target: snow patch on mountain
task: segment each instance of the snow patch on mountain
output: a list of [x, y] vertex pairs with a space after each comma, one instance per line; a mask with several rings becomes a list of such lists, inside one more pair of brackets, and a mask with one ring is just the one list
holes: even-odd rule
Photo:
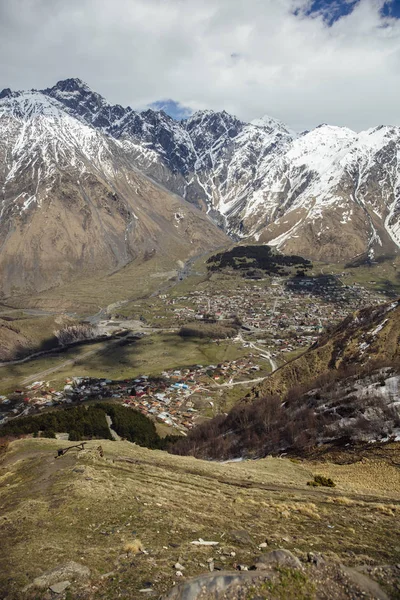
[[[17, 94], [0, 100], [0, 157], [4, 174], [2, 190], [3, 198], [6, 203], [15, 202], [21, 211], [25, 211], [35, 202], [40, 206], [42, 197], [51, 186], [60, 171], [74, 171], [77, 177], [87, 170], [88, 164], [105, 172], [111, 173], [114, 148], [110, 148], [107, 140], [100, 132], [69, 115], [57, 101], [39, 92], [31, 91]], [[32, 182], [29, 192], [24, 192], [13, 199], [12, 194], [13, 184], [24, 177], [29, 169], [31, 173], [30, 178]], [[112, 141], [113, 146], [117, 143]]]

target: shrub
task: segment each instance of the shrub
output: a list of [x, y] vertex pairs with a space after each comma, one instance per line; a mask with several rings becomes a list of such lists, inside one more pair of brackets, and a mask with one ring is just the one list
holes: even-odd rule
[[55, 431], [51, 430], [46, 430], [42, 432], [41, 437], [46, 438], [48, 438], [55, 439], [56, 437]]
[[335, 484], [332, 479], [321, 475], [315, 475], [313, 480], [308, 482], [307, 483], [308, 486], [317, 487], [321, 486], [324, 487], [335, 487]]

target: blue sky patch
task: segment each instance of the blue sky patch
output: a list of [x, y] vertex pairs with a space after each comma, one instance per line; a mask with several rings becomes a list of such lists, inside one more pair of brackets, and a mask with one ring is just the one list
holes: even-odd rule
[[193, 112], [189, 107], [184, 106], [178, 102], [171, 99], [165, 99], [163, 100], [156, 101], [150, 104], [149, 107], [155, 110], [162, 110], [171, 117], [176, 120], [181, 120], [189, 117]]
[[400, 0], [390, 0], [386, 2], [385, 3], [381, 11], [382, 16], [387, 17], [396, 18], [400, 18]]
[[343, 17], [349, 15], [361, 0], [314, 0], [308, 10], [304, 12], [298, 10], [293, 13], [297, 16], [301, 14], [304, 16], [317, 16], [322, 15], [325, 23], [330, 27]]

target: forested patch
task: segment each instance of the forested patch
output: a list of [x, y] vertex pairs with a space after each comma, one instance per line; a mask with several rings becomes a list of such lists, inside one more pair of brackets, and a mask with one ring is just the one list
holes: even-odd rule
[[23, 417], [12, 420], [0, 427], [0, 437], [8, 436], [15, 437], [22, 435], [32, 434], [36, 436], [49, 437], [55, 437], [55, 433], [68, 433], [70, 440], [78, 441], [88, 439], [112, 439], [105, 415], [111, 416], [113, 430], [117, 432], [120, 437], [148, 448], [163, 448], [168, 440], [161, 439], [157, 433], [154, 422], [138, 411], [117, 404], [105, 403], [98, 403], [94, 405], [73, 407], [44, 413], [39, 415]]
[[210, 257], [207, 262], [207, 267], [210, 272], [216, 272], [225, 269], [232, 269], [250, 277], [257, 277], [263, 274], [268, 275], [286, 275], [294, 269], [302, 273], [306, 270], [312, 267], [312, 263], [308, 260], [296, 255], [283, 255], [266, 245], [252, 246], [237, 246], [228, 251], [219, 253]]

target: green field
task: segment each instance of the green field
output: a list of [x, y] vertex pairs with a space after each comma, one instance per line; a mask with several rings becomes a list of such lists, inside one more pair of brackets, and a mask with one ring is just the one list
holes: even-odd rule
[[[159, 375], [163, 370], [201, 364], [206, 365], [239, 358], [247, 354], [245, 349], [228, 341], [222, 341], [218, 344], [208, 340], [186, 339], [172, 333], [148, 335], [139, 340], [126, 344], [124, 340], [117, 340], [88, 344], [72, 348], [60, 354], [48, 355], [23, 363], [0, 368], [0, 393], [7, 393], [20, 386], [26, 378], [51, 380], [55, 388], [62, 386], [66, 378], [73, 376], [103, 377], [114, 379], [134, 378], [141, 374]], [[52, 373], [44, 373], [51, 369], [57, 369]]]

